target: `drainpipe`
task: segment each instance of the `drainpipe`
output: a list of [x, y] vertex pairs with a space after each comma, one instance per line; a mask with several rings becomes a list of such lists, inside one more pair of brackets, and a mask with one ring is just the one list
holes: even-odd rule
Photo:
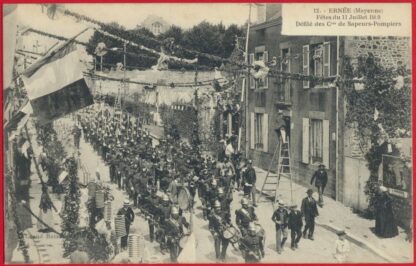
[[[336, 83], [336, 135], [335, 133], [336, 139], [336, 164], [335, 162], [336, 169], [335, 173], [336, 183], [335, 191], [336, 201], [339, 201], [339, 172], [339, 151], [340, 153], [339, 146], [339, 135], [340, 137], [339, 130], [339, 87]], [[336, 71], [336, 75], [338, 78], [340, 71], [340, 54], [339, 56], [340, 48], [340, 42], [339, 44], [340, 39], [338, 35], [337, 36], [337, 42], [336, 40], [337, 48], [337, 60]]]
[[[248, 109], [249, 105], [248, 103], [249, 97], [248, 97], [250, 85], [250, 68], [247, 68], [247, 78], [245, 92], [245, 103], [244, 107], [245, 113], [245, 153], [246, 158], [248, 158], [249, 150], [249, 141], [250, 127], [249, 122], [250, 124], [249, 115], [249, 111]], [[247, 28], [246, 38], [245, 49], [245, 61], [248, 66], [249, 62], [249, 53], [248, 49], [249, 45], [249, 38], [251, 23], [251, 11], [252, 5], [253, 4], [249, 3], [249, 10]]]

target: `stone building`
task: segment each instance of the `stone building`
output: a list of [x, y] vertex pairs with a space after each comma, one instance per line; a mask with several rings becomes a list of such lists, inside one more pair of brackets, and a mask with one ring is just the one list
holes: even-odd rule
[[158, 16], [153, 15], [149, 15], [141, 24], [141, 26], [147, 29], [157, 36], [158, 35], [165, 32], [166, 31], [171, 27], [171, 26], [172, 25], [162, 18]]
[[[344, 149], [346, 142], [344, 119], [345, 111], [343, 91], [332, 82], [314, 82], [269, 76], [259, 83], [251, 77], [248, 82], [248, 109], [246, 135], [246, 151], [249, 157], [253, 159], [255, 165], [264, 169], [268, 168], [277, 144], [276, 119], [280, 112], [284, 117], [289, 137], [293, 178], [296, 182], [307, 185], [319, 164], [325, 164], [329, 178], [325, 194], [344, 203], [344, 195], [346, 204], [351, 206], [360, 205], [359, 193], [363, 194], [364, 182], [370, 176], [363, 172], [359, 180], [351, 181], [356, 173], [351, 172], [356, 162], [346, 165]], [[348, 37], [326, 36], [286, 36], [281, 34], [282, 24], [280, 4], [267, 4], [258, 9], [258, 22], [251, 27], [249, 39], [249, 63], [260, 60], [268, 62], [275, 58], [278, 63], [278, 69], [285, 72], [298, 73], [320, 77], [335, 77], [342, 74], [343, 56], [349, 56], [355, 64], [357, 56], [372, 54], [380, 59], [385, 66], [396, 67], [403, 64], [410, 66], [410, 39], [394, 37]], [[348, 184], [343, 181], [347, 173], [349, 178]], [[277, 159], [273, 166], [277, 168]], [[267, 12], [268, 8], [274, 12]]]

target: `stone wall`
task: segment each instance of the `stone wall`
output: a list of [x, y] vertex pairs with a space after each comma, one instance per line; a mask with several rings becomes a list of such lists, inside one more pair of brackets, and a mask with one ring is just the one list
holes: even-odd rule
[[380, 37], [370, 36], [356, 36], [354, 37], [345, 37], [345, 53], [353, 59], [352, 62], [356, 62], [356, 58], [360, 56], [367, 56], [370, 52], [377, 58], [381, 60], [381, 62], [384, 66], [389, 68], [391, 67], [396, 68], [397, 66], [404, 65], [409, 68], [411, 68], [411, 39], [408, 37], [400, 37], [384, 36]]

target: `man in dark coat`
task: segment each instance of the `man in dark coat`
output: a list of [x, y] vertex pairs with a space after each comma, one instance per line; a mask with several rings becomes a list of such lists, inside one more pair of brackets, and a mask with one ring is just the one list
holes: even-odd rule
[[307, 193], [307, 197], [306, 197], [302, 200], [301, 211], [305, 219], [305, 227], [303, 233], [303, 237], [306, 238], [306, 234], [308, 233], [308, 237], [310, 240], [314, 240], [313, 236], [315, 224], [315, 217], [319, 215], [316, 200], [313, 198], [312, 193], [313, 195], [313, 190], [308, 188]]
[[248, 160], [247, 164], [247, 168], [245, 171], [243, 175], [243, 185], [244, 195], [245, 197], [249, 197], [251, 196], [253, 202], [253, 206], [256, 207], [256, 199], [255, 195], [256, 191], [256, 174], [255, 170], [252, 166], [252, 161]]
[[130, 206], [130, 200], [128, 199], [127, 198], [124, 202], [123, 207], [118, 211], [117, 215], [124, 215], [125, 219], [125, 223], [126, 235], [127, 236], [121, 237], [121, 247], [122, 249], [126, 249], [127, 247], [127, 242], [129, 233], [129, 229], [131, 224], [134, 220], [135, 216], [133, 211]]
[[320, 163], [319, 168], [313, 175], [311, 179], [311, 186], [313, 183], [315, 179], [315, 185], [317, 189], [319, 196], [319, 204], [322, 208], [323, 204], [323, 196], [324, 190], [328, 180], [327, 171], [326, 173], [325, 167], [322, 163], [321, 165]]
[[302, 228], [303, 224], [302, 217], [302, 213], [298, 210], [296, 209], [298, 205], [291, 205], [290, 210], [288, 218], [288, 227], [291, 231], [291, 249], [294, 250], [298, 248], [298, 244], [300, 240], [302, 233]]

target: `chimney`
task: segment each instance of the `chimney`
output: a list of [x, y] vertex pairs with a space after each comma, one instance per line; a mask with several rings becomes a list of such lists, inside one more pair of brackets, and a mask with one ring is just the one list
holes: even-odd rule
[[275, 18], [281, 17], [282, 13], [281, 6], [281, 4], [276, 4], [272, 3], [274, 4], [266, 4], [266, 9], [265, 16], [266, 16], [265, 20], [267, 21], [273, 19], [277, 19]]
[[257, 23], [262, 23], [266, 21], [266, 4], [259, 4], [255, 5], [257, 6]]

